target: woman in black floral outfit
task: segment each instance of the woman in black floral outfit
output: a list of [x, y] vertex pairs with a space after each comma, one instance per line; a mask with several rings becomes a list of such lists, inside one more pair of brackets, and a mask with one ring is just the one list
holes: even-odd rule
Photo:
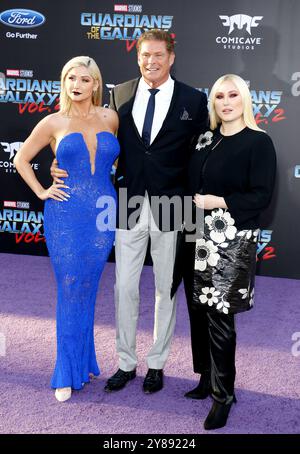
[[[223, 427], [226, 423], [232, 403], [236, 401], [234, 393], [236, 336], [234, 321], [234, 314], [251, 309], [254, 298], [254, 281], [256, 261], [256, 248], [260, 213], [269, 205], [274, 185], [276, 166], [276, 156], [272, 141], [268, 135], [257, 127], [253, 114], [251, 97], [247, 84], [238, 75], [225, 75], [218, 79], [212, 88], [210, 96], [210, 130], [200, 136], [191, 158], [189, 169], [188, 194], [192, 196], [196, 207], [204, 211], [204, 226], [202, 233], [195, 242], [184, 242], [183, 248], [175, 266], [174, 275], [178, 274], [178, 266], [182, 271], [190, 318], [194, 372], [201, 374], [199, 385], [194, 389], [186, 393], [187, 398], [203, 399], [211, 395], [214, 401], [211, 409], [204, 423], [204, 427], [208, 430]], [[173, 293], [176, 288], [176, 278], [174, 278]]]

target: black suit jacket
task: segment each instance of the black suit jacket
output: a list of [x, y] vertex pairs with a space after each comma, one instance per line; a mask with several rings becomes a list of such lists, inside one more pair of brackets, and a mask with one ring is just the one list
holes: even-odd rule
[[[205, 94], [189, 86], [175, 80], [173, 94], [169, 109], [160, 131], [150, 146], [146, 147], [143, 142], [134, 123], [132, 112], [135, 96], [139, 82], [139, 78], [124, 83], [114, 87], [111, 93], [110, 107], [118, 112], [120, 123], [118, 133], [118, 139], [120, 143], [120, 152], [116, 176], [116, 188], [119, 193], [119, 214], [123, 213], [118, 222], [119, 228], [128, 228], [125, 221], [136, 208], [127, 208], [127, 217], [124, 212], [125, 206], [132, 196], [144, 196], [147, 190], [150, 200], [154, 196], [184, 196], [186, 170], [191, 151], [200, 133], [206, 130], [208, 120], [207, 99]], [[162, 224], [162, 209], [159, 214], [153, 213], [157, 226], [163, 230], [172, 230], [179, 227], [174, 225], [174, 220], [170, 219], [170, 225], [165, 228]]]

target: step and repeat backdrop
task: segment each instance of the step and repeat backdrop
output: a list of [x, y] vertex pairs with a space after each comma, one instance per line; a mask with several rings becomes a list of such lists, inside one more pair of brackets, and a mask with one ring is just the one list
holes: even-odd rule
[[[278, 174], [276, 187], [271, 207], [264, 215], [258, 248], [258, 274], [277, 277], [300, 278], [299, 242], [300, 224], [300, 50], [300, 2], [296, 0], [227, 0], [211, 0], [207, 2], [191, 0], [155, 0], [130, 3], [109, 0], [13, 1], [0, 0], [0, 38], [1, 42], [0, 85], [0, 252], [41, 255], [47, 254], [43, 228], [43, 205], [20, 179], [13, 165], [14, 156], [36, 123], [45, 116], [58, 110], [60, 89], [60, 71], [66, 61], [77, 55], [89, 55], [97, 61], [102, 73], [104, 84], [104, 104], [108, 103], [110, 90], [114, 85], [139, 76], [136, 58], [136, 41], [143, 31], [153, 28], [169, 30], [174, 36], [176, 43], [176, 61], [172, 70], [173, 77], [209, 94], [213, 82], [224, 73], [237, 73], [249, 82], [257, 123], [270, 134], [275, 144], [278, 158]], [[49, 169], [53, 156], [50, 149], [45, 149], [32, 161], [32, 166], [43, 185], [51, 185]]]

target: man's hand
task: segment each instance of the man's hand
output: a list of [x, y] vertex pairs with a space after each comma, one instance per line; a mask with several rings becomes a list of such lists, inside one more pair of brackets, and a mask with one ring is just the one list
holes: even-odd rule
[[60, 179], [63, 178], [67, 178], [68, 176], [67, 172], [64, 170], [58, 168], [58, 161], [55, 159], [54, 159], [50, 168], [50, 172], [53, 179], [56, 184], [64, 184], [64, 180]]

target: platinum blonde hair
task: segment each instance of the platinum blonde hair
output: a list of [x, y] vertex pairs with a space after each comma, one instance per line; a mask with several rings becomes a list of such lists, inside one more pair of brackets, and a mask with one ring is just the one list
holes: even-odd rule
[[247, 84], [244, 79], [237, 75], [233, 74], [226, 74], [217, 79], [210, 91], [209, 101], [210, 105], [209, 110], [210, 124], [210, 128], [214, 131], [221, 122], [221, 120], [217, 114], [215, 108], [215, 101], [216, 95], [219, 90], [222, 83], [226, 81], [230, 81], [235, 85], [241, 96], [243, 104], [243, 119], [247, 127], [251, 129], [259, 131], [264, 131], [258, 127], [255, 121], [253, 111], [251, 95]]
[[87, 56], [79, 56], [73, 58], [66, 63], [62, 69], [61, 76], [61, 82], [60, 105], [60, 112], [68, 114], [70, 110], [72, 102], [68, 95], [67, 95], [65, 83], [66, 78], [70, 70], [76, 67], [83, 66], [87, 68], [89, 73], [94, 80], [98, 82], [98, 87], [94, 92], [93, 90], [92, 101], [93, 105], [100, 106], [102, 102], [102, 94], [103, 86], [101, 73], [99, 68], [95, 61], [91, 57]]

